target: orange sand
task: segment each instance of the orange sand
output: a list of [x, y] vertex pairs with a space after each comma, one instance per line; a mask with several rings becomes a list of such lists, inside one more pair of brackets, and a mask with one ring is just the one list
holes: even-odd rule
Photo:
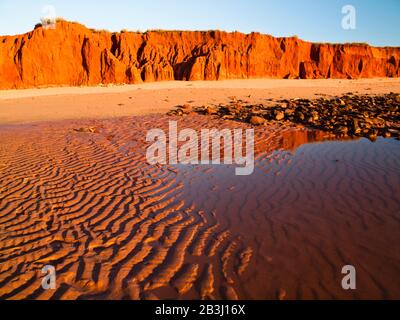
[[31, 122], [56, 120], [106, 118], [135, 115], [142, 115], [158, 113], [165, 113], [175, 106], [181, 104], [189, 103], [193, 105], [217, 104], [229, 101], [232, 96], [253, 103], [269, 103], [269, 99], [296, 98], [313, 98], [323, 95], [333, 96], [342, 95], [349, 92], [364, 94], [378, 94], [394, 92], [400, 92], [400, 79], [374, 79], [352, 80], [269, 80], [261, 79], [259, 80], [235, 80], [212, 82], [166, 82], [114, 87], [60, 88], [13, 90], [0, 91], [0, 124], [30, 123]]
[[[398, 299], [400, 284], [400, 199], [400, 146], [398, 141], [380, 139], [374, 144], [366, 140], [304, 144], [328, 139], [325, 133], [308, 131], [301, 128], [272, 125], [256, 129], [256, 171], [251, 177], [237, 177], [230, 166], [149, 166], [145, 159], [145, 133], [152, 128], [167, 128], [169, 119], [179, 120], [178, 127], [200, 128], [249, 128], [245, 124], [196, 115], [181, 119], [158, 115], [134, 117], [116, 117], [121, 115], [169, 110], [173, 105], [195, 100], [194, 105], [215, 99], [215, 104], [233, 95], [239, 98], [251, 94], [251, 99], [285, 96], [311, 96], [317, 93], [400, 91], [395, 80], [376, 80], [375, 85], [362, 81], [336, 87], [304, 87], [290, 88], [292, 82], [259, 82], [272, 87], [253, 89], [163, 89], [97, 88], [101, 93], [92, 94], [39, 96], [37, 92], [55, 93], [73, 89], [50, 89], [34, 91], [35, 97], [20, 98], [29, 91], [1, 92], [7, 99], [1, 101], [0, 154], [0, 299], [279, 299]], [[349, 263], [357, 268], [357, 291], [344, 291], [341, 287], [341, 268]], [[56, 266], [57, 289], [46, 291], [41, 288], [41, 268], [48, 264]], [[20, 125], [7, 124], [65, 118], [75, 119]], [[96, 127], [97, 133], [78, 132], [73, 129]], [[109, 117], [116, 112], [112, 119], [78, 119]], [[203, 82], [184, 85], [203, 86]], [[167, 95], [171, 101], [162, 102]]]

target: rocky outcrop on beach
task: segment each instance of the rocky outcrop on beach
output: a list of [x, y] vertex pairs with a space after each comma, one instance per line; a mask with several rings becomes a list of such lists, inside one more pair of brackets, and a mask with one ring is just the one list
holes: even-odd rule
[[268, 125], [272, 122], [283, 124], [298, 124], [309, 128], [321, 130], [343, 138], [354, 137], [365, 137], [373, 141], [379, 136], [387, 138], [395, 138], [400, 139], [400, 95], [393, 93], [379, 96], [369, 95], [356, 95], [349, 93], [339, 98], [297, 99], [287, 99], [279, 101], [274, 105], [250, 104], [232, 97], [230, 104], [221, 104], [217, 106], [210, 106], [192, 107], [188, 105], [179, 106], [168, 113], [173, 116], [183, 116], [196, 113], [249, 123], [254, 126]]
[[21, 35], [0, 37], [0, 88], [4, 89], [67, 85], [72, 86], [110, 84], [128, 84], [144, 82], [175, 80], [209, 80], [263, 78], [297, 78], [306, 79], [329, 78], [343, 78], [400, 77], [400, 48], [377, 48], [364, 44], [319, 44], [302, 41], [296, 37], [288, 38], [278, 38], [258, 33], [244, 34], [237, 32], [230, 33], [219, 31], [169, 31], [127, 32], [114, 33], [89, 29], [81, 24], [59, 20], [54, 30], [38, 26], [31, 32]]

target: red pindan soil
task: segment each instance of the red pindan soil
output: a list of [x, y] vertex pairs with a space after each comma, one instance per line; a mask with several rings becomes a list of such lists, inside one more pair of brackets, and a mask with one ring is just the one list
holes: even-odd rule
[[236, 32], [228, 33], [219, 31], [197, 32], [180, 32], [153, 31], [144, 33], [134, 32], [113, 33], [91, 30], [80, 24], [59, 20], [55, 30], [39, 27], [24, 35], [0, 37], [0, 88], [5, 89], [43, 86], [66, 85], [70, 86], [133, 83], [174, 80], [210, 80], [264, 78], [301, 78], [305, 79], [328, 78], [345, 78], [400, 77], [400, 48], [376, 48], [363, 44], [321, 44], [305, 42], [297, 38], [277, 38], [257, 33], [247, 35]]

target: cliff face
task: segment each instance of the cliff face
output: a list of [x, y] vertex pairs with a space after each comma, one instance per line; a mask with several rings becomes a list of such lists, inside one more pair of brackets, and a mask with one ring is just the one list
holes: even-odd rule
[[400, 48], [376, 48], [365, 45], [348, 45], [314, 44], [294, 38], [275, 38], [271, 36], [255, 33], [247, 35], [239, 33], [227, 33], [218, 31], [200, 32], [161, 32], [134, 33], [130, 32], [116, 33], [93, 31], [79, 24], [63, 21], [59, 21], [55, 30], [46, 30], [40, 27], [24, 35], [0, 37], [0, 88], [5, 89], [57, 85], [86, 85], [134, 83], [169, 80], [208, 80], [262, 78], [349, 78], [400, 77]]

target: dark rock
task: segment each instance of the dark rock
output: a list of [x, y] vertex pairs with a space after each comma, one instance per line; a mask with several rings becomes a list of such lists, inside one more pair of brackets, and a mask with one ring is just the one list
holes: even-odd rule
[[314, 100], [300, 99], [281, 100], [274, 106], [260, 104], [254, 105], [245, 105], [243, 101], [234, 99], [227, 105], [222, 104], [216, 107], [202, 107], [197, 109], [193, 109], [188, 105], [180, 107], [176, 110], [172, 111], [167, 114], [178, 116], [192, 113], [190, 110], [208, 115], [218, 115], [226, 119], [234, 119], [251, 123], [254, 125], [261, 125], [270, 120], [274, 120], [281, 121], [285, 120], [290, 121], [296, 124], [301, 124], [336, 134], [345, 135], [349, 135], [368, 138], [372, 140], [379, 135], [385, 137], [400, 137], [399, 121], [400, 119], [400, 95], [392, 93], [387, 95], [375, 96], [370, 96], [366, 95], [358, 96], [350, 93], [341, 97], [332, 99], [322, 98], [318, 98]]
[[98, 129], [95, 127], [86, 127], [88, 128], [84, 128], [74, 129], [74, 131], [84, 133], [98, 133]]
[[209, 106], [209, 107], [206, 108], [205, 113], [208, 115], [216, 115], [218, 113], [217, 109]]
[[388, 131], [384, 131], [382, 135], [384, 138], [390, 138], [392, 136], [390, 132]]
[[340, 135], [347, 135], [349, 130], [348, 129], [346, 126], [338, 126], [336, 129], [336, 133]]
[[185, 110], [189, 110], [193, 108], [188, 104], [185, 104], [181, 106], [178, 108]]
[[361, 129], [359, 125], [359, 120], [357, 119], [352, 119], [352, 123], [351, 128], [353, 133], [355, 134], [359, 134], [361, 131]]
[[296, 112], [296, 119], [302, 122], [305, 120], [305, 117], [303, 113], [301, 112]]
[[250, 123], [253, 125], [262, 125], [267, 121], [263, 118], [258, 116], [252, 116], [250, 119]]
[[374, 141], [373, 142], [377, 140], [377, 132], [374, 130], [370, 130], [367, 135], [367, 137], [370, 141]]
[[285, 111], [285, 115], [288, 117], [290, 117], [294, 115], [295, 114], [295, 110], [293, 109], [286, 109]]
[[312, 119], [314, 122], [319, 120], [319, 113], [317, 111], [313, 111], [312, 113], [311, 111], [311, 115]]
[[285, 117], [285, 113], [282, 111], [276, 111], [275, 114], [275, 119], [278, 121], [280, 121], [284, 119]]

